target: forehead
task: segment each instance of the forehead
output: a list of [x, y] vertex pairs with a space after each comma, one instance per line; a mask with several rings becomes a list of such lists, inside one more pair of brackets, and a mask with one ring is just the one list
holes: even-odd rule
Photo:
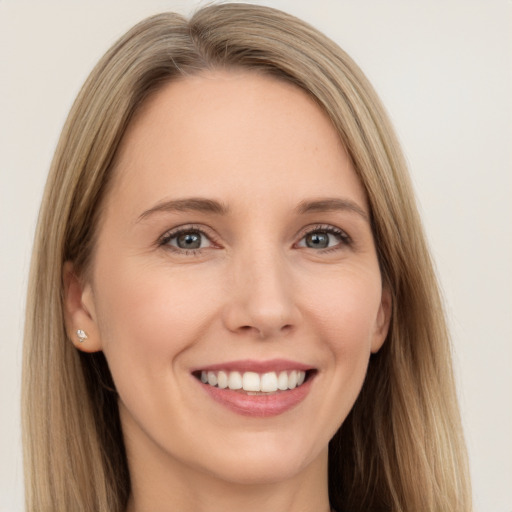
[[332, 195], [332, 186], [346, 187], [348, 182], [364, 204], [365, 195], [338, 135], [328, 117], [310, 96], [298, 87], [275, 78], [249, 71], [210, 71], [183, 78], [165, 85], [146, 101], [130, 125], [121, 143], [115, 170], [116, 190], [136, 189], [138, 199], [150, 194], [150, 189], [177, 193], [176, 185], [184, 195], [214, 195], [239, 192], [243, 194], [246, 187], [250, 186], [252, 195], [264, 196], [273, 184], [289, 191], [290, 183], [297, 187], [301, 185], [305, 192], [314, 185], [311, 194]]

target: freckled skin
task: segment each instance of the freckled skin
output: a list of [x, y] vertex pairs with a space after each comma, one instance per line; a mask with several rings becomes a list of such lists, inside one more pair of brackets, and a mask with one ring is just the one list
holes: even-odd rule
[[[300, 502], [308, 510], [327, 510], [327, 443], [348, 414], [362, 386], [370, 354], [378, 350], [386, 337], [389, 315], [389, 294], [383, 289], [370, 225], [362, 215], [346, 209], [298, 213], [297, 204], [332, 197], [350, 201], [369, 214], [365, 193], [328, 118], [304, 92], [288, 84], [247, 72], [211, 72], [168, 84], [149, 100], [125, 134], [100, 230], [90, 280], [80, 293], [90, 319], [88, 349], [104, 350], [119, 394], [119, 404], [133, 487], [129, 510], [230, 510], [241, 491], [271, 493], [268, 503], [289, 511]], [[276, 358], [289, 359], [313, 366], [317, 372], [307, 397], [290, 411], [267, 419], [239, 415], [209, 398], [191, 372], [192, 368], [243, 359], [267, 360]], [[229, 210], [223, 214], [207, 211], [158, 211], [139, 217], [160, 202], [194, 197], [217, 201]], [[171, 233], [177, 229], [199, 233], [200, 248], [185, 250]], [[308, 247], [312, 232], [329, 235], [327, 248]], [[333, 228], [347, 234], [351, 242], [328, 230]]]

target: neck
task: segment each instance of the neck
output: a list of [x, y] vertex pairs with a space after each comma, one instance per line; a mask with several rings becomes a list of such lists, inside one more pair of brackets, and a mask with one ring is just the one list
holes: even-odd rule
[[324, 512], [330, 512], [327, 484], [327, 449], [323, 454], [300, 472], [281, 481], [240, 483], [223, 480], [214, 475], [185, 466], [176, 461], [167, 461], [165, 469], [159, 465], [151, 467], [147, 464], [130, 464], [130, 470], [132, 491], [126, 512], [168, 512], [178, 510], [182, 512], [222, 512], [241, 509], [245, 512]]

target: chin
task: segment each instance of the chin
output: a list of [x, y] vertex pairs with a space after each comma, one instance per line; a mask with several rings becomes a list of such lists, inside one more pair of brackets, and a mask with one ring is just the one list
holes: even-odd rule
[[299, 474], [307, 472], [309, 468], [324, 465], [327, 471], [327, 462], [328, 446], [321, 450], [309, 451], [305, 450], [305, 445], [301, 446], [301, 450], [293, 451], [286, 441], [281, 440], [278, 446], [270, 443], [263, 447], [261, 440], [255, 441], [250, 450], [229, 451], [230, 455], [228, 459], [221, 454], [213, 468], [211, 465], [208, 472], [220, 479], [232, 484], [249, 485], [269, 485], [291, 480]]

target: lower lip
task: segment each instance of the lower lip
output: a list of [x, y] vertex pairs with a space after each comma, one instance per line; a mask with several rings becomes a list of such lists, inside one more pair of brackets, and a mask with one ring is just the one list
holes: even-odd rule
[[270, 394], [266, 394], [250, 395], [242, 391], [238, 391], [227, 389], [222, 389], [205, 384], [198, 380], [198, 382], [208, 394], [213, 399], [237, 414], [255, 417], [268, 417], [280, 415], [293, 408], [304, 400], [311, 388], [313, 375], [301, 385], [292, 390], [280, 391]]

